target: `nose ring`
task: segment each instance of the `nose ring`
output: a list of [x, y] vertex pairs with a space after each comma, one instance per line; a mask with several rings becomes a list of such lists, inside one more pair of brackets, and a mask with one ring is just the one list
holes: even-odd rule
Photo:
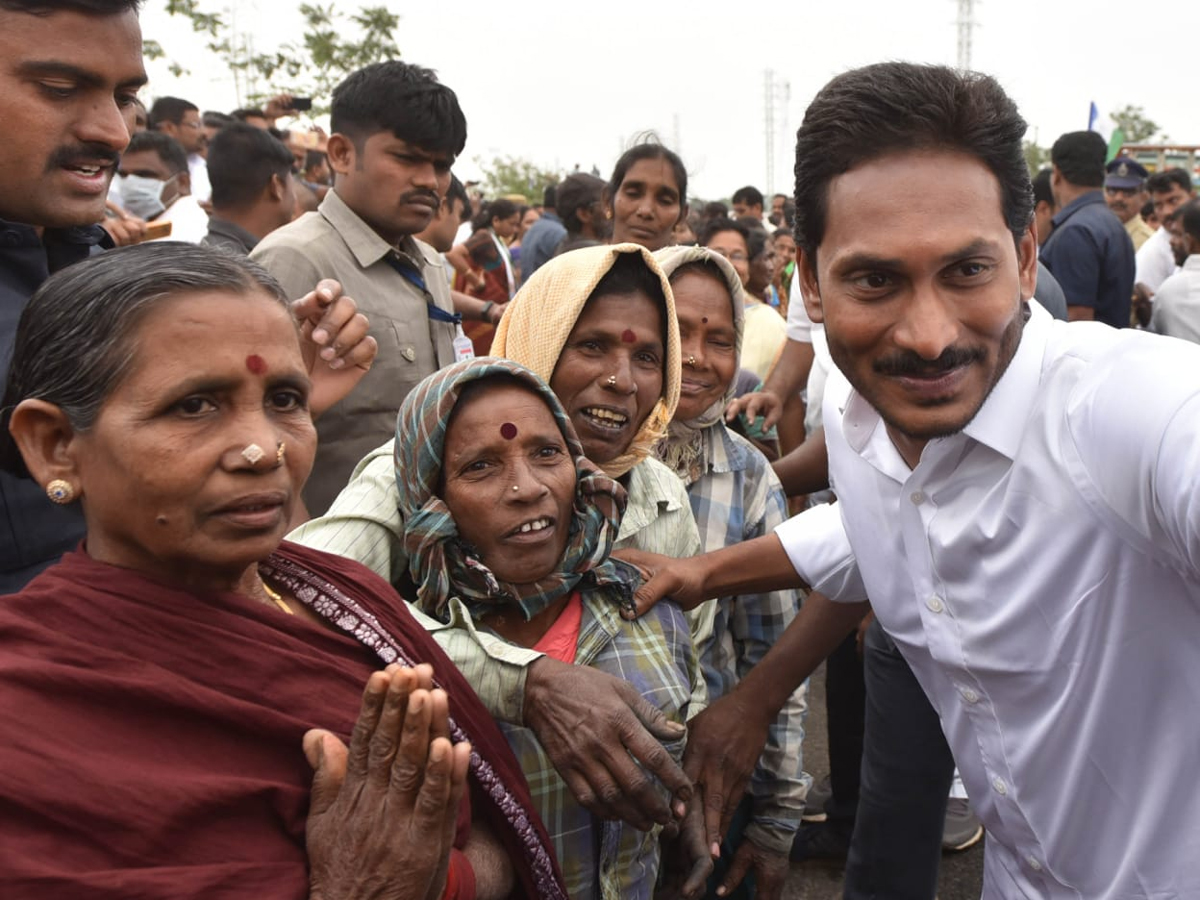
[[606, 384], [609, 386], [615, 386], [617, 383], [617, 377], [614, 375], [610, 375], [607, 380]]
[[252, 465], [257, 464], [263, 457], [265, 453], [261, 447], [253, 442], [242, 450], [241, 454], [246, 461]]
[[276, 463], [276, 467], [281, 467], [284, 463], [286, 447], [285, 442], [281, 441], [277, 444]]

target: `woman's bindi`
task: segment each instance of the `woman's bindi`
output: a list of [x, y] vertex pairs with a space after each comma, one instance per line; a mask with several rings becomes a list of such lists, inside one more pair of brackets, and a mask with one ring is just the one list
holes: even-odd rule
[[702, 317], [702, 324], [708, 324], [708, 317]]
[[636, 335], [632, 329], [625, 329], [622, 333], [621, 338], [624, 343], [636, 343]]
[[501, 425], [500, 432], [502, 437], [507, 440], [512, 440], [518, 435], [518, 429], [514, 424], [506, 422]]
[[267, 365], [264, 359], [260, 356], [256, 354], [251, 354], [246, 359], [246, 365], [251, 374], [260, 375], [267, 371]]

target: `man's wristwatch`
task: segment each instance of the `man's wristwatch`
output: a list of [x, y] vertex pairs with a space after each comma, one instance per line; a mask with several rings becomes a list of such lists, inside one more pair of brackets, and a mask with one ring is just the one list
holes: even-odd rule
[[494, 301], [486, 301], [480, 311], [480, 320], [486, 322], [490, 322], [490, 317], [491, 311], [496, 305]]

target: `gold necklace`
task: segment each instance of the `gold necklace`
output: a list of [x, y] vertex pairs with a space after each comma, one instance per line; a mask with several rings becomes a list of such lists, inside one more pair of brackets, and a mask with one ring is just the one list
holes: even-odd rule
[[272, 602], [287, 614], [294, 615], [294, 611], [289, 606], [283, 599], [281, 595], [270, 587], [265, 580], [260, 575], [260, 579], [264, 591]]

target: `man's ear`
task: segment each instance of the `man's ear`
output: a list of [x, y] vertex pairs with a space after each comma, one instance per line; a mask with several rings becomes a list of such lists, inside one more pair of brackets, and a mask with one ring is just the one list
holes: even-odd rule
[[800, 288], [806, 311], [813, 322], [824, 322], [819, 285], [816, 270], [815, 259], [803, 250], [798, 248], [796, 261]]
[[65, 480], [73, 487], [76, 497], [81, 495], [80, 475], [76, 462], [77, 434], [61, 408], [44, 400], [28, 399], [18, 404], [12, 412], [9, 425], [10, 432], [33, 479], [43, 487], [57, 479]]
[[1017, 246], [1019, 281], [1022, 300], [1027, 301], [1033, 297], [1035, 292], [1037, 277], [1038, 244], [1035, 220], [1028, 226]]
[[272, 175], [266, 187], [267, 197], [272, 203], [279, 203], [284, 197], [286, 193], [286, 181], [277, 174]]
[[357, 148], [352, 140], [344, 134], [334, 133], [328, 137], [326, 152], [329, 164], [335, 173], [345, 175], [354, 169], [357, 164]]

